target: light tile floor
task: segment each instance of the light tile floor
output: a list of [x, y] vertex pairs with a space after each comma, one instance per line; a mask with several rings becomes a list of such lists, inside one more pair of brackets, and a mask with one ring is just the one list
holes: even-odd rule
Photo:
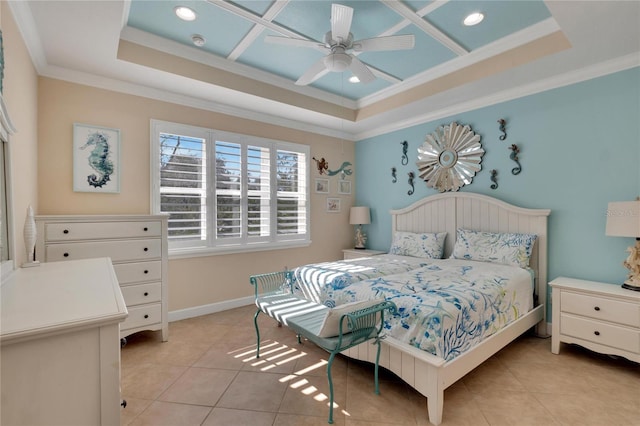
[[[159, 332], [142, 332], [128, 338], [128, 343], [122, 350], [122, 394], [128, 404], [122, 411], [122, 425], [201, 425], [205, 426], [326, 425], [328, 412], [326, 369], [327, 353], [308, 342], [298, 345], [294, 333], [261, 314], [262, 358], [255, 360], [254, 307], [248, 306], [219, 313], [170, 323], [170, 341], [162, 343]], [[640, 425], [640, 364], [594, 353], [574, 345], [562, 345], [560, 355], [550, 354], [550, 339], [522, 336], [445, 391], [443, 425], [598, 425]], [[373, 394], [373, 365], [338, 356], [333, 371], [336, 408], [334, 414], [336, 425], [428, 425], [426, 399], [391, 373], [381, 369], [380, 395]]]

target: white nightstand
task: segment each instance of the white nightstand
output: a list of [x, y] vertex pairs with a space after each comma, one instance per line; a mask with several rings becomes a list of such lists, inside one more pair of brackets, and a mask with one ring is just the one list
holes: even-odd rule
[[552, 288], [552, 353], [559, 354], [560, 342], [574, 343], [600, 353], [618, 355], [640, 363], [640, 292], [623, 289], [618, 285], [560, 277], [549, 283]]
[[343, 249], [344, 260], [352, 259], [364, 257], [376, 256], [377, 255], [383, 254], [386, 252], [382, 251], [365, 249]]

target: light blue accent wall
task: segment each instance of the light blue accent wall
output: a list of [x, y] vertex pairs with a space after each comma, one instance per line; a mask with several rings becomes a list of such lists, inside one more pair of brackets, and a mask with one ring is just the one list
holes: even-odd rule
[[[629, 70], [450, 117], [357, 142], [355, 151], [356, 205], [369, 205], [372, 211], [372, 224], [366, 227], [369, 249], [388, 250], [391, 239], [389, 210], [404, 207], [435, 192], [416, 176], [414, 195], [408, 196], [408, 171], [416, 171], [417, 149], [422, 143], [426, 134], [433, 132], [438, 126], [455, 121], [461, 124], [468, 124], [480, 135], [485, 152], [481, 170], [470, 184], [460, 190], [489, 195], [518, 206], [551, 209], [549, 220], [549, 280], [562, 276], [614, 283], [625, 281], [627, 271], [621, 263], [627, 257], [626, 248], [634, 243], [632, 238], [610, 237], [605, 235], [607, 202], [633, 200], [640, 195], [640, 67]], [[509, 158], [508, 146], [513, 143], [520, 147], [521, 175], [513, 176], [510, 171], [516, 165]], [[401, 143], [405, 139], [409, 144], [409, 165], [401, 166]], [[500, 141], [499, 118], [507, 119], [507, 140]], [[490, 169], [498, 170], [498, 190], [490, 189]], [[398, 183], [392, 184], [391, 169], [394, 165], [398, 171]]]

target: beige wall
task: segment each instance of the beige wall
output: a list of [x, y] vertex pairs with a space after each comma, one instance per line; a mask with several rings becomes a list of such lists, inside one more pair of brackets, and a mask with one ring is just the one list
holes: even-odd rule
[[37, 126], [37, 74], [21, 36], [6, 2], [0, 2], [5, 67], [3, 85], [3, 96], [11, 119], [17, 131], [10, 139], [11, 162], [10, 166], [13, 173], [12, 185], [13, 201], [12, 213], [14, 220], [13, 231], [16, 243], [16, 254], [15, 258], [19, 267], [25, 260], [26, 256], [22, 235], [27, 206], [32, 205], [37, 212], [37, 195], [38, 191], [37, 182], [37, 143], [38, 139]]
[[[39, 81], [38, 101], [39, 158], [38, 179], [38, 214], [104, 214], [149, 213], [149, 174], [150, 119], [157, 119], [311, 145], [311, 156], [326, 158], [332, 170], [346, 161], [354, 162], [354, 144], [346, 141], [183, 106], [41, 77]], [[331, 197], [342, 197], [342, 212], [329, 214], [325, 210], [326, 194], [311, 194], [311, 245], [307, 248], [170, 260], [169, 265], [169, 310], [173, 311], [249, 296], [253, 293], [248, 280], [249, 274], [267, 272], [311, 262], [337, 259], [341, 257], [341, 249], [352, 246], [353, 229], [348, 223], [348, 212], [354, 195], [337, 195], [338, 175], [331, 178]], [[72, 188], [72, 130], [74, 122], [121, 129], [121, 192], [116, 194], [75, 193]], [[319, 176], [317, 170], [312, 167], [311, 180]]]

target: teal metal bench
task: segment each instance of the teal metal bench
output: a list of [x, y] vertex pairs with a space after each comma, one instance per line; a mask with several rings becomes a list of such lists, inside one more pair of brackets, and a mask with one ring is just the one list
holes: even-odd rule
[[[258, 324], [258, 316], [262, 312], [295, 331], [298, 337], [298, 342], [301, 343], [300, 336], [304, 337], [330, 353], [327, 368], [327, 375], [330, 395], [328, 424], [333, 424], [333, 407], [334, 399], [331, 369], [335, 357], [338, 353], [364, 342], [373, 339], [377, 349], [374, 373], [375, 393], [379, 394], [378, 374], [380, 351], [380, 335], [384, 322], [384, 311], [388, 309], [395, 310], [395, 306], [392, 302], [382, 301], [371, 301], [369, 306], [362, 308], [356, 308], [339, 316], [335, 336], [321, 337], [333, 333], [327, 329], [325, 322], [334, 312], [326, 306], [307, 300], [292, 293], [292, 276], [290, 271], [284, 271], [251, 276], [250, 281], [255, 288], [255, 302], [258, 309], [254, 316], [254, 322], [257, 338], [256, 358], [259, 358], [260, 342], [260, 336]], [[342, 307], [335, 307], [336, 311]]]

